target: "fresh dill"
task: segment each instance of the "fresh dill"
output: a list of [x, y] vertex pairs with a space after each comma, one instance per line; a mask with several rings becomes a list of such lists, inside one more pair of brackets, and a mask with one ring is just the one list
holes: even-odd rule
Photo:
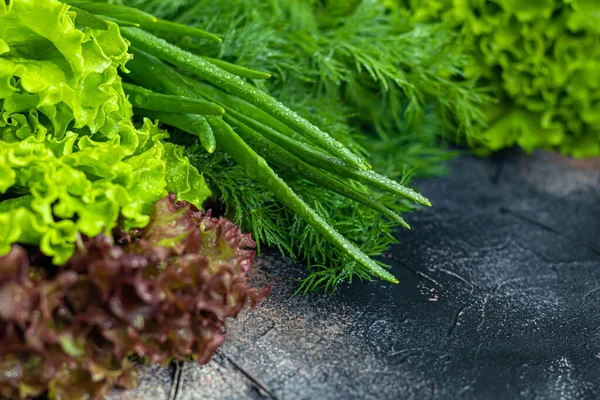
[[[440, 136], [466, 131], [483, 124], [479, 106], [487, 100], [487, 96], [462, 75], [463, 55], [452, 50], [453, 33], [440, 24], [414, 25], [408, 15], [401, 10], [389, 11], [383, 1], [235, 0], [224, 2], [181, 0], [172, 3], [155, 0], [125, 0], [125, 4], [141, 8], [158, 16], [214, 33], [224, 39], [222, 43], [196, 39], [172, 37], [177, 45], [192, 52], [272, 74], [269, 80], [251, 80], [255, 86], [267, 92], [328, 133], [355, 153], [365, 157], [379, 172], [407, 183], [411, 177], [431, 177], [445, 173], [444, 163], [454, 156], [440, 142]], [[224, 152], [218, 150], [210, 156], [198, 143], [189, 142], [187, 155], [208, 181], [229, 218], [252, 233], [259, 246], [272, 247], [308, 265], [310, 273], [298, 290], [305, 292], [320, 289], [333, 290], [341, 283], [371, 277], [364, 267], [327, 242], [316, 230], [279, 202], [274, 195], [254, 180]], [[395, 241], [397, 223], [383, 219], [379, 213], [303, 179], [278, 170], [292, 189], [333, 227], [368, 255], [376, 257]], [[399, 214], [414, 209], [408, 203], [351, 181], [347, 181]]]

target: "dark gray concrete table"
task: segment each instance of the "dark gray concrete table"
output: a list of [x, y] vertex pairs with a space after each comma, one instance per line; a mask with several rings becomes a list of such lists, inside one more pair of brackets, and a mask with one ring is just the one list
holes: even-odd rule
[[409, 216], [413, 231], [399, 232], [400, 242], [385, 257], [402, 283], [395, 286], [373, 281], [341, 288], [334, 296], [316, 295], [290, 298], [305, 269], [275, 255], [260, 260], [261, 271], [274, 288], [272, 296], [255, 312], [246, 312], [228, 325], [229, 338], [209, 365], [202, 367], [192, 364], [178, 365], [167, 371], [155, 367], [144, 370], [139, 389], [125, 393], [115, 393], [114, 399], [417, 399], [600, 399], [600, 161], [577, 162], [546, 152], [528, 157], [515, 150], [485, 160], [465, 156], [454, 162], [450, 176], [417, 184], [436, 206]]

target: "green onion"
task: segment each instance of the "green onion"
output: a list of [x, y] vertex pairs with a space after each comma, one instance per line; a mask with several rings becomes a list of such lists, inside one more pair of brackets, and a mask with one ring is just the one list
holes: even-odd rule
[[227, 62], [222, 60], [209, 57], [202, 57], [202, 58], [219, 67], [226, 71], [244, 78], [261, 80], [270, 78], [271, 74], [259, 71], [257, 71], [238, 65]]
[[277, 118], [330, 153], [363, 170], [368, 170], [370, 166], [340, 143], [322, 131], [317, 127], [265, 93], [251, 85], [238, 76], [234, 75], [195, 55], [185, 51], [169, 43], [162, 39], [137, 28], [123, 28], [122, 33], [137, 47], [198, 76], [221, 88], [227, 92], [237, 95]]
[[113, 22], [119, 25], [120, 28], [125, 27], [138, 27], [141, 25], [138, 23], [132, 22], [112, 17], [107, 16], [103, 16], [103, 19]]
[[196, 114], [182, 114], [156, 111], [135, 109], [135, 114], [152, 119], [157, 119], [164, 123], [172, 126], [199, 137], [200, 142], [205, 150], [209, 153], [213, 153], [216, 148], [216, 143], [212, 128], [211, 127], [204, 116]]
[[[192, 97], [204, 96], [225, 108], [226, 112], [230, 113], [237, 118], [252, 126], [256, 130], [309, 164], [331, 172], [406, 198], [426, 206], [431, 206], [429, 200], [422, 195], [411, 189], [406, 187], [395, 181], [373, 171], [361, 171], [350, 166], [343, 161], [308, 144], [291, 138], [278, 132], [266, 125], [244, 116], [227, 105], [233, 99], [238, 100], [234, 104], [241, 107], [246, 106], [243, 110], [270, 124], [274, 118], [269, 115], [264, 115], [262, 110], [256, 109], [250, 104], [240, 99], [222, 92], [215, 88], [187, 79], [173, 69], [154, 57], [144, 52], [133, 48], [134, 59], [128, 63], [128, 68], [132, 71], [131, 78], [139, 84], [150, 88], [156, 91], [162, 91]], [[201, 92], [210, 90], [210, 96]]]
[[321, 216], [310, 207], [273, 171], [264, 158], [260, 156], [246, 144], [234, 130], [219, 117], [207, 117], [208, 121], [212, 127], [219, 146], [223, 149], [240, 165], [244, 168], [249, 177], [256, 180], [275, 195], [281, 202], [312, 226], [331, 243], [354, 260], [364, 266], [374, 275], [389, 282], [398, 283], [397, 279], [365, 254], [355, 245], [349, 241], [324, 220]]
[[305, 137], [304, 137], [271, 115], [243, 99], [227, 93], [211, 85], [183, 76], [186, 83], [194, 88], [196, 92], [204, 97], [209, 98], [214, 102], [219, 104], [229, 111], [234, 109], [241, 114], [279, 131], [283, 134], [303, 142], [308, 143]]
[[85, 26], [93, 29], [104, 30], [108, 30], [109, 26], [106, 21], [86, 11], [73, 6], [69, 8], [77, 14], [75, 21], [77, 25]]
[[159, 20], [153, 15], [134, 8], [119, 5], [111, 4], [87, 2], [83, 3], [68, 1], [66, 3], [79, 9], [95, 14], [105, 15], [111, 17], [121, 20], [139, 24], [140, 26], [146, 23], [155, 23]]
[[345, 183], [318, 169], [306, 163], [300, 159], [259, 134], [246, 125], [241, 122], [228, 113], [222, 117], [226, 121], [237, 127], [239, 134], [246, 143], [258, 151], [271, 162], [284, 170], [292, 172], [296, 175], [304, 178], [316, 184], [381, 213], [409, 230], [411, 228], [402, 217], [379, 202], [372, 197], [358, 191]]
[[148, 29], [157, 32], [161, 32], [179, 36], [185, 36], [209, 40], [219, 42], [223, 41], [218, 36], [202, 30], [166, 20], [159, 19], [154, 22], [147, 22], [145, 21], [140, 23], [141, 28]]
[[142, 87], [133, 84], [123, 83], [124, 92], [129, 96], [129, 100], [134, 107], [147, 110], [160, 111], [175, 113], [185, 113], [207, 115], [222, 115], [225, 109], [214, 103], [194, 98], [157, 93]]
[[342, 161], [307, 144], [296, 140], [280, 133], [269, 126], [263, 124], [222, 104], [221, 105], [226, 109], [227, 113], [251, 127], [261, 134], [304, 161], [328, 171], [334, 172], [344, 177], [356, 180], [362, 183], [374, 186], [384, 191], [398, 195], [426, 206], [431, 206], [430, 201], [422, 195], [415, 191], [402, 185], [397, 182], [371, 170], [367, 171], [357, 170], [350, 167]]

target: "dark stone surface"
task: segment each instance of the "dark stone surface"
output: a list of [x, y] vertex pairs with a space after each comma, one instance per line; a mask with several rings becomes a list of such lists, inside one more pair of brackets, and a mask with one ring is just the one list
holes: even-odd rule
[[188, 364], [172, 371], [147, 370], [141, 389], [113, 396], [117, 399], [314, 399], [600, 399], [600, 165], [599, 161], [577, 162], [545, 152], [529, 157], [513, 151], [486, 160], [464, 157], [455, 162], [450, 177], [419, 183], [421, 190], [432, 200], [434, 207], [409, 216], [413, 231], [398, 232], [401, 243], [393, 247], [385, 257], [402, 283], [361, 282], [340, 289], [334, 296], [314, 295], [290, 298], [305, 268], [273, 255], [260, 261], [265, 280], [274, 285], [273, 295], [255, 312], [247, 312], [229, 324], [229, 339], [207, 367]]

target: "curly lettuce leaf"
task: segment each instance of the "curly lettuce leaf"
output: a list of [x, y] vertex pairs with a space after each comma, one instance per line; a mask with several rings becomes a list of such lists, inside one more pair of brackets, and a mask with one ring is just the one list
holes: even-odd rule
[[[464, 70], [468, 77], [480, 79], [478, 84], [491, 87], [496, 98], [500, 99], [496, 110], [492, 110], [493, 118], [488, 119], [490, 126], [475, 133], [468, 142], [493, 151], [517, 144], [529, 152], [535, 148], [547, 149], [556, 148], [564, 153], [577, 157], [588, 157], [600, 154], [600, 2], [593, 0], [496, 0], [492, 2], [479, 0], [399, 0], [410, 8], [416, 21], [444, 21], [459, 33], [457, 48], [462, 47], [471, 58]], [[502, 111], [506, 113], [500, 120], [494, 117]]]
[[147, 120], [140, 129], [132, 124], [132, 109], [124, 93], [118, 72], [131, 56], [116, 24], [109, 22], [110, 30], [78, 29], [74, 23], [75, 14], [64, 4], [58, 1], [13, 0], [10, 4], [0, 3], [0, 225], [7, 228], [0, 232], [0, 255], [7, 253], [14, 242], [36, 245], [57, 264], [63, 264], [70, 256], [80, 235], [91, 237], [108, 232], [115, 227], [119, 218], [123, 218], [125, 228], [142, 227], [148, 223], [153, 203], [171, 191], [199, 207], [210, 193], [202, 176], [174, 145], [162, 142], [168, 135]]

